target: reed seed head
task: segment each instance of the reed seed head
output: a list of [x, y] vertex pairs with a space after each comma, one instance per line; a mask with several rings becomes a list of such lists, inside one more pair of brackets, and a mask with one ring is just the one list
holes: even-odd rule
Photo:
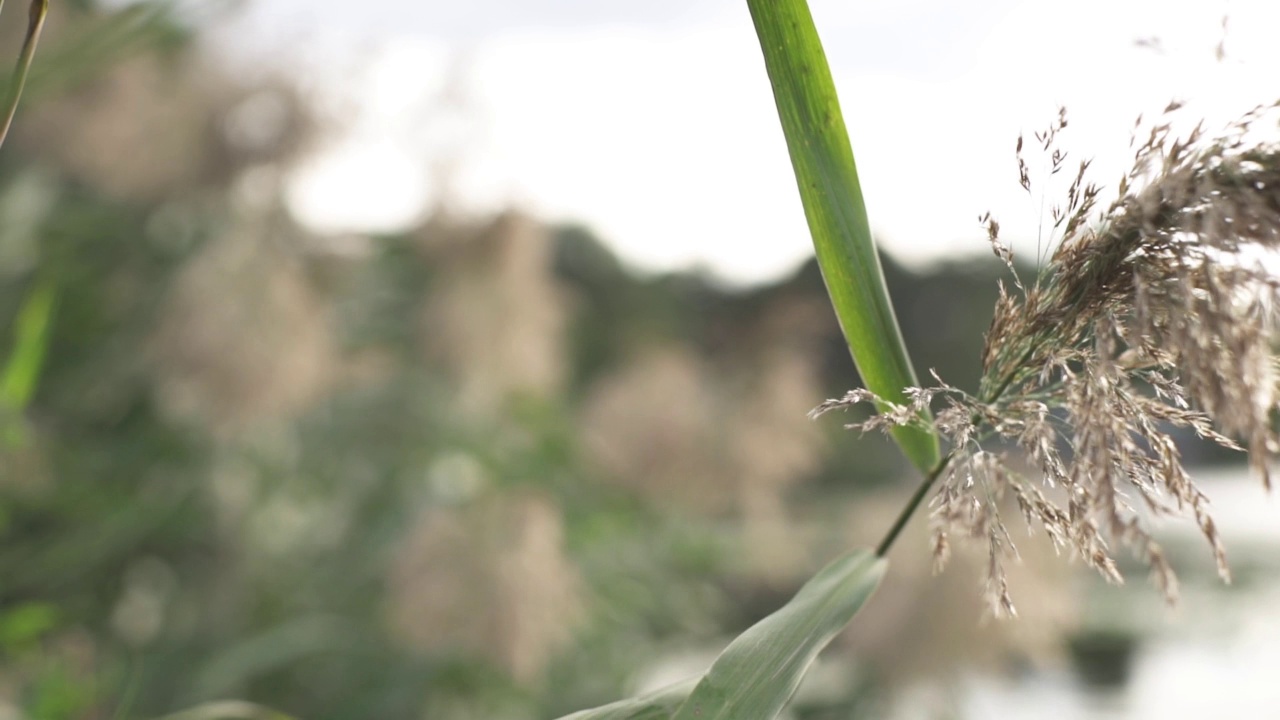
[[[975, 396], [938, 380], [935, 387], [911, 390], [905, 406], [888, 403], [863, 389], [821, 404], [812, 415], [871, 401], [882, 413], [852, 426], [866, 431], [922, 422], [919, 411], [941, 400], [933, 426], [952, 446], [931, 502], [936, 562], [946, 563], [952, 534], [978, 538], [990, 553], [986, 589], [995, 615], [1014, 614], [1002, 565], [1017, 553], [1000, 511], [1011, 506], [1062, 551], [1082, 560], [1111, 582], [1123, 581], [1113, 556], [1124, 545], [1149, 564], [1153, 580], [1171, 602], [1177, 596], [1177, 579], [1147, 523], [1152, 516], [1179, 515], [1194, 519], [1211, 549], [1223, 581], [1231, 579], [1225, 551], [1204, 496], [1186, 470], [1170, 430], [1183, 427], [1226, 447], [1248, 452], [1254, 471], [1269, 488], [1268, 461], [1280, 448], [1271, 413], [1277, 409], [1276, 304], [1280, 291], [1280, 145], [1256, 142], [1253, 132], [1280, 116], [1280, 103], [1256, 108], [1219, 135], [1208, 139], [1200, 127], [1181, 139], [1173, 134], [1168, 116], [1179, 108], [1173, 102], [1157, 124], [1135, 135], [1133, 167], [1117, 184], [1117, 199], [1099, 211], [1100, 187], [1088, 181], [1088, 161], [1075, 165], [1066, 197], [1049, 211], [1057, 246], [1032, 283], [1024, 283], [1014, 268], [1012, 251], [1000, 241], [1000, 224], [988, 214], [979, 218], [998, 257], [1010, 268], [1014, 290], [1001, 286], [983, 353], [983, 373]], [[1068, 155], [1058, 147], [1058, 135], [1068, 125], [1064, 110], [1046, 130], [1033, 136], [1053, 175], [1068, 170]], [[1017, 143], [1019, 182], [1030, 193], [1033, 184], [1022, 136]], [[1015, 445], [1035, 471], [1017, 472], [1008, 454], [988, 448]]]

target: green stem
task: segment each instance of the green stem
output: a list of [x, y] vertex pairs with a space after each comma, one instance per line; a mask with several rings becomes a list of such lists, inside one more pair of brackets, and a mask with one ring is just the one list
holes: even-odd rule
[[876, 557], [885, 557], [899, 535], [922, 502], [934, 484], [951, 461], [954, 453], [948, 453], [930, 470], [923, 481], [908, 501], [891, 527], [876, 548]]
[[49, 0], [32, 0], [29, 10], [28, 26], [18, 60], [3, 107], [3, 115], [0, 119], [0, 146], [4, 142], [14, 119], [16, 112], [48, 11]]
[[[956, 451], [952, 449], [931, 468], [917, 489], [909, 499], [897, 518], [875, 550], [877, 557], [884, 557], [891, 548], [896, 539], [955, 455]], [[1015, 370], [1011, 371], [991, 394], [991, 398], [984, 402], [991, 403], [999, 399], [1010, 386], [1018, 374], [1016, 368], [1032, 356], [1037, 346], [1033, 343], [1015, 366]], [[976, 424], [982, 419], [976, 415], [970, 420]]]

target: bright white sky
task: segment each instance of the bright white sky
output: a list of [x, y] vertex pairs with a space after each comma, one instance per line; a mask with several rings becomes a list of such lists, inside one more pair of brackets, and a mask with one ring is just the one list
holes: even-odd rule
[[[634, 266], [653, 271], [700, 265], [735, 283], [768, 280], [789, 272], [812, 252], [758, 46], [743, 0], [470, 0], [464, 3], [397, 0], [255, 0], [236, 25], [234, 45], [242, 57], [286, 59], [345, 129], [291, 181], [289, 201], [300, 220], [322, 231], [394, 230], [420, 219], [441, 198], [468, 212], [485, 212], [516, 206], [548, 219], [586, 223]], [[1096, 180], [1110, 185], [1126, 167], [1129, 132], [1139, 111], [1154, 117], [1174, 96], [1189, 101], [1188, 119], [1206, 117], [1217, 128], [1250, 107], [1280, 97], [1275, 71], [1280, 67], [1280, 1], [1116, 0], [945, 2], [941, 0], [810, 0], [841, 95], [874, 230], [889, 252], [912, 263], [988, 250], [975, 218], [992, 209], [1019, 251], [1034, 254], [1041, 204], [1018, 188], [1013, 151], [1016, 137], [1047, 125], [1062, 103], [1071, 121], [1064, 143], [1077, 157], [1095, 157]], [[1215, 59], [1226, 15], [1225, 60]]]

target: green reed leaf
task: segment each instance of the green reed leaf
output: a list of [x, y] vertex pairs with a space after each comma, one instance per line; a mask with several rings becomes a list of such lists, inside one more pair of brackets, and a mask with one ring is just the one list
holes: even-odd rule
[[[821, 271], [837, 316], [858, 369], [867, 388], [888, 401], [902, 402], [904, 387], [918, 385], [890, 300], [870, 229], [855, 162], [824, 51], [805, 0], [747, 0], [756, 27]], [[907, 458], [924, 473], [940, 462], [937, 433], [923, 427], [905, 426], [894, 429], [892, 434]]]
[[809, 666], [821, 651], [852, 618], [874, 591], [887, 567], [887, 561], [866, 550], [855, 550], [836, 559], [806, 583], [789, 603], [737, 637], [719, 657], [675, 715], [673, 720], [771, 720], [785, 705], [795, 691]]
[[699, 678], [694, 678], [642, 695], [630, 698], [592, 709], [581, 711], [565, 717], [560, 720], [669, 720], [693, 690]]
[[791, 698], [812, 661], [858, 611], [875, 590], [887, 567], [887, 561], [862, 548], [837, 558], [808, 581], [787, 604], [734, 639], [702, 678], [679, 683], [655, 692], [566, 716], [560, 720], [771, 720]]

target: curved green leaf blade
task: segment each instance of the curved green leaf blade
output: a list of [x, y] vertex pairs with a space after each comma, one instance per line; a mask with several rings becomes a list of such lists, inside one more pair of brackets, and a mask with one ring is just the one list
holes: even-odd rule
[[770, 720], [781, 710], [794, 692], [807, 669], [819, 653], [850, 620], [876, 588], [887, 566], [887, 560], [875, 557], [869, 550], [857, 550], [838, 558], [809, 580], [789, 603], [736, 638], [716, 661], [675, 715], [675, 720]]
[[26, 441], [27, 428], [22, 419], [22, 414], [35, 393], [50, 339], [57, 300], [56, 287], [51, 279], [45, 278], [29, 291], [20, 308], [13, 329], [13, 344], [9, 357], [0, 371], [0, 448], [21, 446]]
[[[888, 295], [870, 229], [852, 150], [822, 46], [805, 0], [747, 0], [759, 38], [816, 253], [831, 300], [855, 362], [867, 388], [888, 401], [904, 402], [903, 388], [918, 385]], [[920, 427], [895, 428], [893, 436], [909, 460], [925, 473], [940, 461], [939, 441], [933, 430]]]
[[593, 709], [584, 710], [562, 718], [560, 720], [669, 720], [680, 706], [689, 696], [700, 678], [693, 678], [647, 694], [623, 700]]
[[57, 298], [55, 284], [47, 277], [33, 288], [24, 299], [13, 328], [13, 350], [0, 375], [0, 406], [15, 411], [24, 411], [34, 394], [47, 350]]

